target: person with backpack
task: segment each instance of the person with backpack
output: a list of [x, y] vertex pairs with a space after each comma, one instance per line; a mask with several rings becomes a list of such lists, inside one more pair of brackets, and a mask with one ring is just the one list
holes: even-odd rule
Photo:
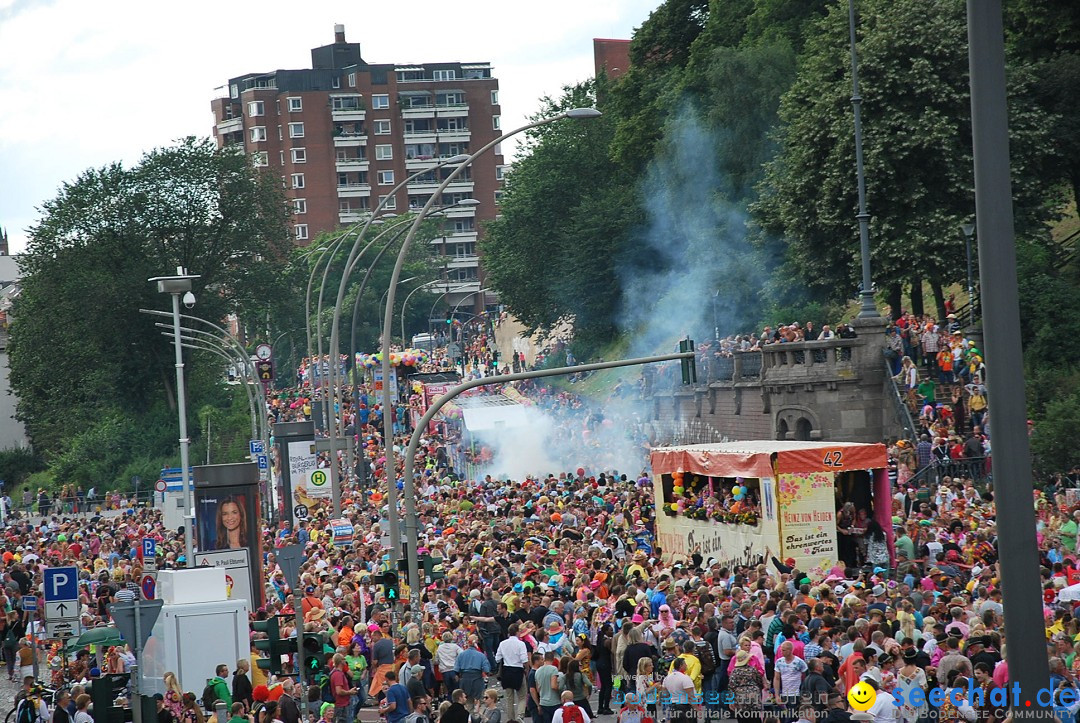
[[233, 702], [229, 686], [225, 679], [229, 672], [228, 666], [220, 663], [215, 670], [215, 676], [207, 680], [202, 696], [202, 705], [208, 712], [214, 712], [217, 701], [223, 701], [228, 709]]
[[568, 690], [562, 693], [561, 698], [562, 704], [555, 712], [551, 723], [590, 723], [591, 719], [587, 713], [579, 706], [574, 703], [573, 698], [573, 693]]
[[34, 684], [25, 691], [25, 695], [18, 703], [15, 719], [15, 723], [50, 723], [50, 713], [47, 705], [41, 695], [41, 688]]

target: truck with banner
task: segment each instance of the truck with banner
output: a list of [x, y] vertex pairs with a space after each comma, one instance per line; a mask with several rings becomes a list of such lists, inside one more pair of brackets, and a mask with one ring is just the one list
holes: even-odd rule
[[849, 556], [852, 544], [868, 519], [879, 521], [892, 551], [892, 505], [884, 444], [796, 441], [745, 441], [659, 448], [652, 450], [651, 461], [657, 516], [657, 544], [668, 561], [701, 556], [703, 564], [712, 559], [725, 566], [767, 563], [773, 556], [781, 561], [793, 559], [799, 571], [822, 574]]

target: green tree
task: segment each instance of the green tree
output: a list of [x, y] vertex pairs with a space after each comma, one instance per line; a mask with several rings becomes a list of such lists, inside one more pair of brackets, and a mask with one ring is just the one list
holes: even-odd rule
[[[20, 400], [17, 415], [24, 422], [35, 449], [52, 465], [59, 465], [66, 483], [84, 474], [99, 485], [119, 480], [122, 465], [139, 455], [170, 455], [175, 448], [175, 422], [165, 423], [175, 399], [172, 349], [150, 317], [139, 313], [139, 308], [168, 309], [170, 304], [146, 279], [173, 272], [178, 265], [202, 276], [195, 283], [196, 315], [217, 321], [229, 314], [262, 316], [280, 290], [274, 281], [284, 267], [291, 244], [288, 226], [289, 212], [278, 180], [253, 168], [243, 154], [232, 149], [218, 150], [211, 141], [187, 138], [170, 147], [151, 151], [130, 168], [116, 164], [86, 171], [42, 206], [43, 219], [31, 228], [27, 252], [22, 258], [23, 288], [13, 307], [10, 343], [12, 385]], [[197, 409], [203, 401], [220, 404], [221, 362], [197, 355], [188, 366], [190, 409]]]
[[[874, 279], [880, 285], [912, 284], [921, 293], [921, 280], [930, 280], [941, 306], [943, 285], [959, 279], [965, 262], [957, 228], [974, 214], [965, 20], [963, 6], [948, 0], [870, 0], [860, 4], [860, 83], [863, 100], [864, 146]], [[800, 60], [797, 80], [781, 102], [780, 155], [769, 164], [755, 214], [766, 233], [787, 238], [787, 269], [836, 300], [850, 298], [857, 285], [859, 266], [847, 8], [837, 3], [817, 25]], [[1029, 74], [1015, 66], [1011, 75], [1011, 145], [1018, 232], [1023, 235], [1044, 233], [1050, 196], [1045, 174], [1051, 155], [1046, 143], [1046, 116], [1028, 101]]]
[[[626, 229], [641, 217], [633, 188], [608, 153], [615, 125], [608, 115], [585, 122], [565, 121], [542, 127], [529, 137], [526, 154], [508, 175], [499, 220], [487, 224], [481, 245], [488, 282], [523, 323], [532, 328], [549, 328], [568, 317], [575, 317], [580, 335], [598, 337], [612, 333], [613, 313], [619, 299], [614, 263], [620, 252]], [[545, 99], [537, 118], [595, 102], [595, 85], [591, 82], [568, 88], [559, 100]]]

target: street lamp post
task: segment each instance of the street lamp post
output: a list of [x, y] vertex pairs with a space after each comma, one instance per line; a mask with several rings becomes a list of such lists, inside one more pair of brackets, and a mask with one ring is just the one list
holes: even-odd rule
[[418, 286], [411, 291], [404, 299], [401, 314], [401, 335], [403, 347], [405, 344], [405, 325], [406, 311], [408, 300], [418, 291], [434, 284], [441, 283], [441, 280], [434, 280]]
[[199, 275], [187, 274], [183, 267], [177, 267], [175, 276], [154, 277], [148, 280], [156, 283], [158, 292], [171, 294], [178, 410], [180, 458], [184, 512], [185, 566], [194, 567], [193, 532], [194, 514], [189, 463], [189, 452], [190, 440], [188, 436], [186, 414], [186, 397], [183, 356], [181, 347], [180, 312], [181, 296], [188, 309], [195, 304], [195, 298], [191, 291], [193, 280], [200, 278]]
[[966, 246], [967, 278], [968, 303], [969, 307], [969, 328], [973, 328], [975, 324], [975, 303], [973, 279], [972, 246], [972, 241], [975, 230], [975, 225], [971, 223], [966, 223], [962, 225], [962, 231], [965, 238]]
[[[339, 287], [334, 309], [331, 330], [331, 352], [335, 357], [339, 356], [339, 330], [341, 310], [351, 271], [361, 251], [361, 245], [371, 224], [375, 221], [375, 217], [384, 210], [390, 199], [395, 198], [398, 191], [419, 176], [438, 170], [445, 166], [457, 164], [466, 157], [461, 153], [440, 162], [430, 169], [424, 169], [409, 176], [394, 186], [383, 198], [357, 236], [349, 255]], [[336, 515], [340, 513], [341, 484], [338, 472], [337, 447], [338, 433], [333, 428], [333, 421], [328, 419], [327, 426], [330, 430], [329, 440], [329, 452], [331, 460], [331, 477], [334, 511]], [[331, 393], [335, 393], [335, 382], [337, 375], [337, 358], [329, 371]], [[392, 485], [388, 485], [388, 504], [396, 502], [396, 491]], [[397, 214], [384, 214], [381, 218], [388, 218]], [[370, 242], [363, 250], [370, 247]], [[389, 379], [384, 374], [384, 380]]]
[[1043, 622], [1042, 580], [1037, 562], [1039, 551], [1034, 508], [1030, 443], [1025, 421], [1027, 414], [1021, 334], [1010, 166], [1005, 51], [1001, 0], [967, 0], [969, 72], [976, 220], [985, 352], [993, 368], [986, 381], [993, 415], [993, 446], [992, 465], [1000, 555], [1000, 580], [1009, 602], [1004, 608], [1005, 628], [1010, 632], [1007, 658], [1010, 684], [1030, 698], [1025, 704], [1015, 699], [1012, 713], [1039, 711], [1048, 718], [1052, 702], [1026, 692], [1044, 687], [1049, 676], [1046, 643], [1041, 633]]
[[[392, 422], [387, 411], [391, 406], [392, 398], [388, 382], [390, 374], [390, 342], [389, 331], [392, 327], [394, 297], [408, 251], [421, 223], [448, 185], [474, 160], [509, 137], [566, 118], [582, 119], [599, 117], [601, 112], [593, 108], [577, 108], [524, 125], [492, 140], [468, 157], [449, 174], [434, 191], [416, 217], [398, 253], [389, 286], [389, 296], [383, 320], [382, 353], [383, 390], [385, 463], [388, 490], [396, 490], [396, 468]], [[415, 535], [416, 518], [414, 481], [408, 476], [404, 479], [405, 515], [406, 528]], [[395, 540], [390, 551], [391, 564], [396, 563], [399, 553], [399, 541]], [[414, 569], [417, 563], [415, 556], [416, 545], [409, 545], [409, 569]], [[397, 519], [396, 507], [390, 506], [391, 521]], [[387, 501], [396, 503], [396, 497]], [[397, 525], [392, 525], [393, 532]]]
[[858, 207], [857, 218], [859, 223], [862, 287], [860, 294], [860, 305], [859, 318], [874, 318], [879, 317], [874, 298], [871, 274], [871, 265], [869, 235], [869, 216], [866, 203], [866, 189], [862, 143], [861, 104], [862, 100], [859, 89], [854, 0], [848, 0], [851, 67], [852, 71], [852, 94], [851, 101], [854, 113], [854, 133], [858, 196]]

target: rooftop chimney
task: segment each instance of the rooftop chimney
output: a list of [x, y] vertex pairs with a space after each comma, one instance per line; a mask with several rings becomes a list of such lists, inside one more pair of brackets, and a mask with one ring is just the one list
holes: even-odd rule
[[334, 28], [335, 36], [335, 43], [346, 43], [345, 34], [345, 28], [344, 24], [335, 24]]

